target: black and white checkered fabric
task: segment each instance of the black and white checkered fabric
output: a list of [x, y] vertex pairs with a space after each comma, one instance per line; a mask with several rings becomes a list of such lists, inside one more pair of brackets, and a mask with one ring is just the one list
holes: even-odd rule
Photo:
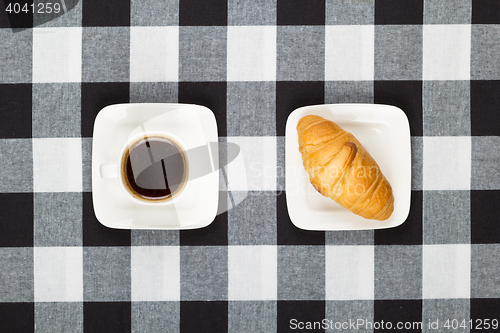
[[[416, 331], [445, 331], [444, 323], [467, 324], [460, 331], [474, 331], [500, 318], [500, 241], [498, 205], [500, 196], [500, 1], [480, 0], [82, 0], [66, 14], [44, 24], [13, 33], [1, 2], [0, 27], [0, 332], [286, 332], [321, 323], [321, 331], [381, 332], [380, 323], [417, 323]], [[106, 105], [131, 102], [171, 102], [203, 104], [216, 114], [220, 140], [237, 143], [246, 159], [246, 189], [238, 188], [240, 175], [228, 175], [233, 196], [244, 190], [247, 197], [204, 229], [185, 231], [109, 230], [96, 220], [92, 204], [91, 169], [92, 130], [96, 113]], [[412, 151], [412, 187], [410, 216], [402, 226], [388, 230], [315, 232], [299, 230], [291, 222], [286, 209], [284, 172], [285, 126], [288, 115], [299, 106], [343, 102], [392, 104], [402, 108], [410, 120]], [[354, 321], [365, 326], [334, 326]], [[428, 328], [439, 319], [439, 330]]]

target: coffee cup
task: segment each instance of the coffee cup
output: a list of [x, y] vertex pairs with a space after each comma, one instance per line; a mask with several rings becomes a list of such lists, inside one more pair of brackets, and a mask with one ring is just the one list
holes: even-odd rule
[[119, 160], [101, 164], [99, 170], [101, 178], [108, 179], [117, 179], [124, 194], [135, 203], [146, 205], [164, 205], [171, 204], [178, 200], [186, 190], [188, 183], [189, 165], [185, 147], [178, 138], [170, 134], [160, 133], [142, 133], [132, 137], [124, 144], [119, 154]]

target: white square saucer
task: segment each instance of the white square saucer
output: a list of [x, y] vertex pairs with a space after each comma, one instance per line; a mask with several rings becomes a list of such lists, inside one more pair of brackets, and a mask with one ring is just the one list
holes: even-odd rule
[[92, 189], [94, 210], [98, 220], [107, 227], [122, 229], [193, 229], [208, 226], [215, 218], [218, 206], [219, 172], [215, 171], [189, 181], [181, 196], [173, 203], [166, 205], [147, 205], [134, 202], [127, 197], [120, 186], [119, 178], [101, 178], [100, 165], [118, 162], [121, 149], [130, 138], [144, 132], [161, 133], [179, 138], [183, 142], [185, 150], [205, 146], [210, 147], [213, 142], [218, 142], [218, 136], [216, 120], [212, 110], [202, 106], [186, 104], [153, 104], [119, 104], [107, 106], [100, 111], [95, 120], [93, 138], [92, 163]]
[[[400, 109], [394, 106], [374, 104], [333, 104], [325, 105], [306, 106], [293, 111], [287, 119], [285, 136], [286, 192], [286, 198], [289, 215], [293, 224], [299, 228], [309, 230], [357, 230], [378, 229], [395, 227], [401, 224], [407, 219], [410, 208], [411, 186], [411, 148], [409, 123], [406, 114]], [[298, 136], [296, 127], [300, 119], [306, 115], [318, 115], [336, 123], [345, 130], [353, 134], [378, 163], [384, 175], [392, 186], [395, 199], [394, 211], [390, 218], [384, 221], [370, 220], [359, 216], [342, 207], [332, 200], [319, 194], [310, 183], [309, 176], [304, 167], [298, 144]]]

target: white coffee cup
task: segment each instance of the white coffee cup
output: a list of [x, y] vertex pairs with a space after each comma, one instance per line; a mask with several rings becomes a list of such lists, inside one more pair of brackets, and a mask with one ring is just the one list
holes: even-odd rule
[[185, 146], [177, 137], [171, 134], [153, 132], [151, 133], [144, 132], [130, 138], [122, 147], [117, 161], [112, 161], [100, 165], [99, 170], [101, 178], [112, 181], [117, 179], [124, 194], [133, 202], [144, 205], [169, 205], [179, 200], [186, 191], [188, 185], [189, 167], [188, 157], [186, 153]]

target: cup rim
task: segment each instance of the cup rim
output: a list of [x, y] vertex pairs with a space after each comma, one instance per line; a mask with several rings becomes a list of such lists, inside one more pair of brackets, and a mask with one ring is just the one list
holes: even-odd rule
[[[166, 205], [170, 205], [178, 201], [187, 190], [189, 181], [189, 163], [186, 152], [185, 144], [175, 135], [169, 133], [156, 131], [154, 132], [142, 132], [129, 138], [120, 150], [118, 166], [118, 181], [123, 192], [129, 199], [138, 204], [143, 205], [150, 205], [155, 206]], [[180, 149], [186, 164], [186, 171], [183, 178], [184, 178], [183, 185], [171, 196], [163, 199], [149, 200], [137, 197], [130, 192], [125, 184], [122, 165], [125, 157], [125, 153], [130, 146], [146, 137], [160, 137], [174, 142]]]

